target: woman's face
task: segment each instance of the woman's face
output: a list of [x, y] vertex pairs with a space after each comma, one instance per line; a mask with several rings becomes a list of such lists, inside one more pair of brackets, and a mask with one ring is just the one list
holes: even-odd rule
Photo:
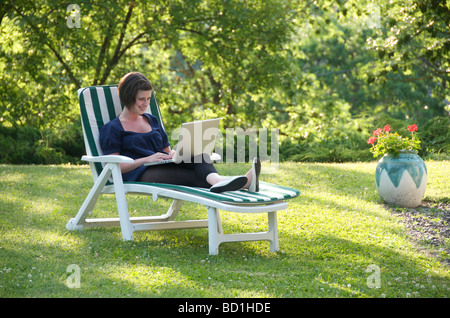
[[149, 104], [152, 92], [150, 89], [150, 91], [138, 90], [137, 94], [136, 95], [135, 104], [130, 107], [130, 110], [140, 115], [144, 114], [145, 111]]

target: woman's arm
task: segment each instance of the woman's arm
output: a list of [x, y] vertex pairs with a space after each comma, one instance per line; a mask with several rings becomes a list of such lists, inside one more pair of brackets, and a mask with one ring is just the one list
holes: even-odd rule
[[[154, 162], [164, 160], [171, 159], [173, 155], [170, 153], [174, 152], [170, 150], [170, 147], [168, 147], [163, 150], [164, 151], [168, 150], [167, 153], [163, 153], [159, 152], [149, 156], [137, 159], [135, 159], [133, 163], [121, 163], [120, 166], [122, 175], [138, 168], [144, 164], [145, 163], [150, 162]], [[109, 155], [120, 155], [120, 153], [112, 153]]]

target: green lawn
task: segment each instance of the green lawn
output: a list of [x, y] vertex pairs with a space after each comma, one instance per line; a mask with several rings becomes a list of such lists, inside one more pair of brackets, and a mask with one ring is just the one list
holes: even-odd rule
[[[226, 243], [220, 246], [218, 256], [208, 256], [208, 229], [135, 233], [135, 241], [123, 242], [119, 228], [87, 229], [81, 232], [69, 232], [65, 228], [68, 219], [74, 217], [92, 185], [92, 180], [88, 166], [0, 166], [0, 297], [387, 297], [450, 297], [450, 280], [449, 267], [415, 248], [401, 222], [383, 204], [376, 192], [374, 181], [375, 162], [369, 163], [318, 164], [282, 163], [276, 174], [261, 175], [262, 180], [297, 188], [302, 192], [301, 196], [289, 201], [289, 208], [278, 213], [280, 252], [269, 253], [269, 242]], [[450, 161], [433, 162], [427, 161], [428, 175], [427, 201], [449, 201]], [[237, 230], [264, 230], [265, 215], [245, 215], [222, 212], [223, 230], [230, 232]], [[155, 202], [148, 196], [130, 196], [129, 209], [132, 216], [164, 213], [171, 202], [161, 200]], [[100, 199], [94, 212], [96, 216], [114, 216], [116, 199], [110, 195]], [[206, 218], [206, 209], [189, 203], [183, 208], [182, 218]], [[228, 175], [248, 171], [250, 164], [216, 165], [221, 173]], [[70, 288], [74, 275], [72, 264], [79, 270], [80, 288]], [[379, 270], [379, 285], [374, 284], [374, 268]]]

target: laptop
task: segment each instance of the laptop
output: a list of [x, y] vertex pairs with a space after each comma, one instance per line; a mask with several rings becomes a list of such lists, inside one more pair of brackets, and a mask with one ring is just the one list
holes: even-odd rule
[[158, 161], [145, 163], [144, 166], [160, 165], [161, 164], [186, 162], [190, 163], [192, 161], [192, 157], [207, 153], [210, 157], [213, 152], [219, 124], [221, 118], [217, 118], [215, 119], [196, 121], [181, 124], [180, 132], [177, 145], [174, 146], [175, 153], [172, 159]]

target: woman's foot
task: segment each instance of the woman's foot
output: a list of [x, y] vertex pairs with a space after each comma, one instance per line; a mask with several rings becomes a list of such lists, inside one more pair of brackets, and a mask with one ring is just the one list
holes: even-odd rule
[[261, 163], [259, 158], [255, 157], [252, 164], [252, 169], [248, 171], [246, 175], [248, 179], [248, 181], [244, 188], [247, 188], [249, 192], [258, 192], [259, 190], [259, 177], [261, 169]]
[[245, 176], [234, 176], [236, 177], [231, 177], [219, 182], [214, 184], [210, 189], [211, 192], [220, 193], [220, 192], [231, 191], [235, 191], [241, 189], [247, 184], [248, 180], [249, 179]]

